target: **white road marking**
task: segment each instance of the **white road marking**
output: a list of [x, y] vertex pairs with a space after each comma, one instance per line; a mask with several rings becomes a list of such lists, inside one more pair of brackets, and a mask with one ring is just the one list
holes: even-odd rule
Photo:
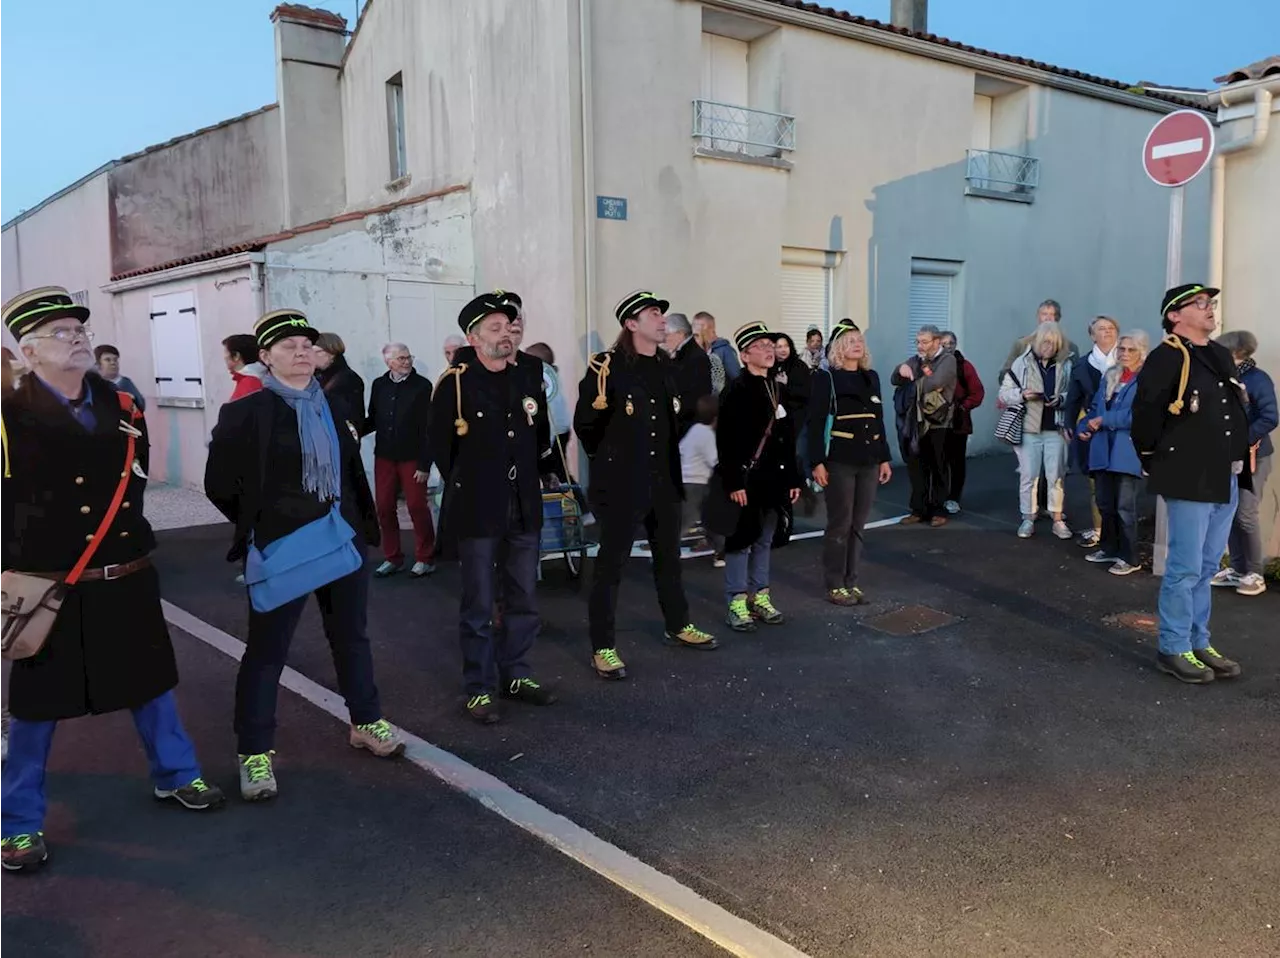
[[[908, 514], [869, 522], [865, 525], [863, 529], [875, 529], [899, 524]], [[636, 540], [632, 545], [631, 558], [650, 558], [650, 553], [647, 548], [642, 548], [646, 540]], [[713, 554], [711, 550], [701, 550], [695, 551], [686, 547], [682, 548], [681, 559], [689, 559], [709, 556]], [[813, 530], [804, 532], [792, 534], [791, 541], [819, 538], [824, 536], [824, 530]], [[587, 555], [594, 557], [598, 551], [598, 546], [593, 546], [588, 549]]]
[[[621, 849], [601, 839], [565, 817], [542, 806], [487, 772], [397, 726], [406, 743], [406, 759], [614, 884], [674, 918], [732, 954], [744, 958], [808, 958], [805, 953], [731, 913]], [[167, 622], [238, 661], [245, 651], [243, 642], [163, 599], [162, 605]], [[342, 697], [286, 666], [279, 683], [345, 724], [350, 720]]]
[[1201, 152], [1204, 147], [1203, 137], [1185, 140], [1172, 142], [1152, 146], [1151, 153], [1153, 160]]

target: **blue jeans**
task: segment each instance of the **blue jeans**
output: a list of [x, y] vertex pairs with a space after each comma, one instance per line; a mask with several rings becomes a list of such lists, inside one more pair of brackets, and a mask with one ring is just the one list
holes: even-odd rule
[[[466, 695], [497, 692], [500, 684], [532, 675], [526, 658], [539, 632], [540, 626], [535, 597], [540, 538], [539, 532], [518, 532], [501, 537], [460, 539], [457, 546], [463, 576], [459, 628]], [[494, 629], [493, 612], [500, 585], [503, 621], [501, 630]]]
[[1168, 547], [1165, 570], [1158, 599], [1160, 653], [1179, 654], [1208, 647], [1210, 643], [1211, 579], [1220, 566], [1238, 501], [1237, 483], [1231, 482], [1231, 500], [1226, 504], [1167, 499]]
[[[28, 721], [13, 717], [10, 726], [8, 753], [3, 772], [3, 837], [34, 833], [43, 830], [46, 807], [44, 783], [47, 761], [57, 721]], [[134, 723], [149, 761], [151, 778], [156, 788], [171, 790], [185, 786], [201, 776], [193, 745], [181, 723], [172, 690], [131, 711]]]
[[725, 583], [727, 602], [731, 602], [736, 595], [745, 594], [752, 595], [769, 587], [771, 550], [778, 519], [778, 513], [771, 509], [764, 512], [761, 522], [761, 533], [756, 542], [746, 549], [726, 554]]

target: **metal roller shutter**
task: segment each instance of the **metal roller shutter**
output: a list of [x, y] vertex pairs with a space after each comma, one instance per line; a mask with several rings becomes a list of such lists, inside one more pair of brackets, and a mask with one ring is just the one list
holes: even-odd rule
[[808, 330], [815, 327], [822, 330], [825, 337], [830, 328], [831, 271], [823, 267], [785, 264], [781, 268], [781, 316], [777, 331], [788, 333], [796, 343], [798, 348], [802, 348]]
[[912, 273], [909, 292], [909, 314], [907, 342], [908, 354], [914, 354], [916, 347], [916, 334], [923, 325], [935, 325], [941, 330], [949, 329], [951, 313], [952, 276], [926, 273]]

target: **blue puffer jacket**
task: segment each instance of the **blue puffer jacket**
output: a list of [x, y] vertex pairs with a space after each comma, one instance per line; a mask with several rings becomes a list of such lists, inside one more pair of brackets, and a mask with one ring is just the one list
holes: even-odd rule
[[[1136, 394], [1137, 377], [1123, 385], [1119, 383], [1121, 369], [1116, 365], [1103, 377], [1088, 414], [1089, 419], [1102, 417], [1101, 429], [1088, 441], [1088, 468], [1090, 472], [1105, 471], [1127, 474], [1139, 477], [1143, 475], [1142, 465], [1130, 435], [1133, 402]], [[1107, 397], [1109, 384], [1114, 384], [1114, 392], [1109, 403]]]
[[1277, 395], [1275, 386], [1268, 374], [1255, 366], [1243, 375], [1240, 380], [1247, 390], [1248, 398], [1246, 409], [1249, 426], [1249, 445], [1261, 442], [1258, 451], [1258, 458], [1273, 455], [1274, 448], [1270, 433], [1280, 425], [1280, 412], [1277, 405]]

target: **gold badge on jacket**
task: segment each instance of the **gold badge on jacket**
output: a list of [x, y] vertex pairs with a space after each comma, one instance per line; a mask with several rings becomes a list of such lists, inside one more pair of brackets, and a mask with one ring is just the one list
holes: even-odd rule
[[536, 400], [526, 395], [522, 400], [522, 407], [526, 414], [529, 425], [533, 425], [535, 415], [538, 409]]

